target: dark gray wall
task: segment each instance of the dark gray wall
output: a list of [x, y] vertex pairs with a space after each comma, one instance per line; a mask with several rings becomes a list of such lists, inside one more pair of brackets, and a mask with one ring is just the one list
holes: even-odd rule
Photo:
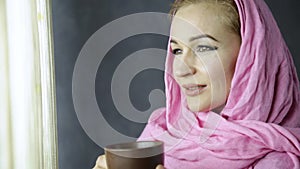
[[[72, 77], [75, 63], [81, 49], [90, 36], [103, 26], [111, 21], [123, 16], [139, 12], [168, 12], [171, 1], [167, 0], [88, 0], [53, 0], [53, 20], [54, 42], [56, 77], [57, 103], [58, 139], [59, 169], [83, 169], [92, 168], [98, 155], [104, 151], [89, 138], [80, 125], [75, 112], [72, 97]], [[102, 102], [98, 102], [103, 114], [114, 129], [127, 136], [137, 137], [143, 129], [145, 124], [137, 123], [128, 120], [120, 115], [113, 104], [110, 92], [110, 84], [112, 75], [117, 65], [129, 54], [142, 49], [151, 48], [155, 48], [166, 49], [167, 37], [153, 34], [147, 34], [143, 35], [138, 35], [125, 39], [113, 47], [105, 57], [100, 65], [95, 82], [97, 100], [102, 99]], [[164, 89], [163, 78], [163, 72], [156, 70], [141, 71], [132, 81], [130, 93], [132, 101], [137, 109], [144, 110], [148, 108], [147, 101], [149, 93], [152, 89]]]
[[[92, 168], [97, 156], [104, 151], [92, 141], [86, 134], [79, 123], [74, 108], [72, 98], [72, 78], [75, 62], [81, 49], [90, 36], [101, 27], [113, 20], [132, 13], [151, 11], [152, 12], [168, 12], [171, 0], [87, 0], [52, 0], [53, 10], [53, 19], [54, 41], [56, 77], [58, 124], [59, 169], [83, 169]], [[107, 55], [103, 65], [108, 65], [108, 67], [99, 67], [105, 74], [98, 73], [95, 83], [97, 87], [95, 91], [98, 99], [103, 97], [106, 102], [99, 106], [106, 112], [115, 112], [115, 115], [107, 114], [107, 118], [112, 124], [115, 129], [129, 136], [137, 137], [143, 128], [144, 124], [133, 123], [121, 117], [115, 109], [111, 100], [111, 96], [107, 93], [108, 87], [104, 82], [109, 82], [115, 67], [122, 60], [122, 56], [127, 55], [138, 50], [148, 48], [157, 48], [166, 49], [167, 38], [162, 36], [150, 35], [140, 35], [129, 38], [116, 45]], [[276, 18], [296, 63], [298, 74], [300, 74], [300, 62], [299, 58], [300, 52], [299, 43], [300, 35], [299, 31], [300, 22], [298, 22], [300, 15], [298, 8], [300, 3], [296, 0], [267, 0], [267, 1]], [[150, 90], [158, 88], [163, 90], [163, 76], [162, 72], [155, 70], [144, 71], [137, 75], [133, 81], [132, 88], [138, 88], [132, 91], [133, 104], [139, 109], [147, 109], [149, 105], [145, 104], [147, 98]], [[137, 106], [142, 104], [142, 108]]]

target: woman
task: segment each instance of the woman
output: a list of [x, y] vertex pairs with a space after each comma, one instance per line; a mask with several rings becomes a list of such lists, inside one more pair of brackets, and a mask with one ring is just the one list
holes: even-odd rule
[[[173, 17], [170, 35], [169, 53], [167, 59], [165, 77], [167, 103], [165, 108], [155, 111], [150, 118], [149, 122], [139, 140], [159, 140], [165, 142], [165, 168], [170, 169], [182, 168], [193, 169], [212, 169], [216, 168], [231, 169], [249, 168], [260, 169], [300, 169], [299, 159], [300, 155], [300, 123], [299, 82], [292, 59], [271, 12], [262, 0], [181, 0], [175, 2], [172, 11]], [[103, 156], [98, 159], [98, 166], [104, 167]]]

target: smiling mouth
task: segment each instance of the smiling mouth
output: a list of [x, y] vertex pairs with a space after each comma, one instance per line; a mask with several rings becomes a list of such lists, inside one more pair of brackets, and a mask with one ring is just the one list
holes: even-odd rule
[[203, 92], [207, 86], [208, 85], [196, 84], [189, 84], [181, 86], [185, 89], [185, 94], [188, 96], [192, 96], [190, 97], [196, 96]]

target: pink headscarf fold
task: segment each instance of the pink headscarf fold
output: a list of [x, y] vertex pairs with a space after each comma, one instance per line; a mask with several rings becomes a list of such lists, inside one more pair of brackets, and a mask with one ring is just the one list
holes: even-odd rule
[[219, 115], [213, 112], [191, 112], [186, 108], [184, 98], [177, 83], [172, 76], [172, 69], [173, 57], [167, 57], [165, 77], [166, 93], [166, 108], [159, 109], [152, 114], [146, 127], [139, 140], [160, 140], [165, 142], [165, 168], [170, 169], [184, 168], [191, 169], [211, 169], [218, 168], [227, 169], [250, 168], [261, 169], [299, 169], [300, 145], [300, 121], [299, 82], [291, 55], [284, 41], [276, 23], [269, 9], [263, 0], [235, 0], [240, 16], [242, 42], [231, 87], [231, 91], [224, 109]]

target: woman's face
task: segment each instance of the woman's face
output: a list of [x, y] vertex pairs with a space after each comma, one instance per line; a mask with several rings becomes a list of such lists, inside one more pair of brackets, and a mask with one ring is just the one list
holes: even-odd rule
[[221, 20], [222, 8], [212, 4], [206, 3], [201, 3], [183, 7], [178, 10], [172, 22], [171, 29], [171, 48], [174, 56], [173, 69], [173, 74], [175, 79], [180, 86], [183, 94], [185, 95], [188, 107], [192, 112], [207, 111], [212, 110], [218, 113], [225, 104], [229, 94], [232, 78], [234, 73], [236, 60], [238, 55], [241, 42], [239, 35], [230, 30], [229, 26], [225, 25]]

